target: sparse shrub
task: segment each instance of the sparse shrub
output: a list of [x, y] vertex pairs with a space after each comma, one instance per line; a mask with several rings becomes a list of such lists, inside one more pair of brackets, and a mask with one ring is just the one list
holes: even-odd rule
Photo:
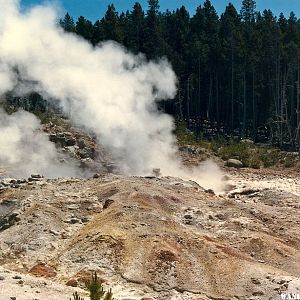
[[287, 168], [295, 166], [298, 160], [291, 157], [282, 157], [282, 153], [280, 149], [265, 147], [259, 147], [252, 143], [244, 142], [240, 142], [236, 139], [232, 138], [230, 140], [221, 137], [211, 140], [205, 139], [201, 134], [197, 136], [187, 129], [187, 124], [183, 121], [177, 121], [175, 133], [177, 137], [178, 144], [181, 146], [188, 145], [193, 145], [202, 147], [211, 151], [217, 156], [224, 160], [233, 159], [238, 159], [243, 163], [244, 167], [248, 167], [258, 169], [262, 167], [267, 168], [280, 165]]
[[[77, 292], [76, 292], [74, 293], [73, 294], [73, 300], [84, 300], [84, 298], [81, 298]], [[72, 300], [71, 297], [70, 300]]]
[[96, 273], [94, 273], [91, 280], [86, 282], [86, 286], [90, 292], [90, 299], [93, 300], [100, 300], [105, 294], [105, 292], [102, 286], [102, 284], [100, 280], [98, 278]]
[[257, 156], [255, 156], [251, 159], [249, 167], [256, 169], [260, 169], [261, 165], [261, 162]]
[[219, 139], [215, 139], [210, 142], [210, 150], [211, 150], [216, 154], [218, 154], [220, 150], [223, 146], [228, 144], [228, 140], [227, 142], [224, 138], [217, 138]]
[[106, 294], [105, 298], [103, 299], [106, 300], [113, 300], [113, 294], [111, 288]]
[[241, 161], [246, 168], [250, 165], [250, 161], [252, 157], [251, 145], [244, 143], [238, 143], [230, 142], [230, 143], [226, 145], [226, 144], [219, 148], [218, 155], [224, 160], [232, 159], [237, 159]]
[[[90, 300], [102, 300], [100, 299], [107, 300], [113, 300], [113, 294], [111, 289], [107, 292], [104, 291], [101, 281], [99, 280], [96, 273], [95, 272], [92, 276], [91, 280], [87, 281], [86, 284], [85, 284], [90, 293]], [[84, 300], [84, 298], [81, 298], [77, 292], [76, 291], [74, 294], [73, 292], [73, 299], [69, 299], [72, 300]]]
[[294, 167], [296, 163], [295, 159], [294, 159], [291, 157], [287, 156], [284, 160], [284, 166], [285, 168], [289, 168]]
[[196, 142], [196, 138], [193, 132], [188, 129], [187, 126], [186, 122], [182, 120], [177, 120], [176, 123], [175, 136], [176, 134], [178, 144], [180, 145], [195, 144]]
[[279, 150], [275, 149], [261, 149], [260, 151], [259, 158], [262, 162], [264, 167], [267, 168], [276, 165], [280, 160], [280, 154]]

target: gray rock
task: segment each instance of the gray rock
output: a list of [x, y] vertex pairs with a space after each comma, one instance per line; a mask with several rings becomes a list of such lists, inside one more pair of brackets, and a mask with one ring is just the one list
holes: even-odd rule
[[194, 219], [193, 218], [191, 215], [187, 214], [183, 216], [185, 217], [183, 218], [190, 220]]
[[183, 146], [179, 148], [179, 151], [183, 152], [188, 154], [199, 155], [205, 154], [206, 150], [204, 148], [196, 147], [198, 146], [186, 145], [188, 146]]
[[250, 139], [242, 139], [240, 142], [244, 144], [255, 144], [253, 143], [255, 142]]
[[56, 236], [60, 235], [60, 233], [54, 230], [50, 230], [50, 233]]
[[251, 278], [252, 283], [258, 285], [262, 284], [261, 283], [261, 281], [257, 278]]
[[81, 220], [77, 218], [72, 218], [64, 222], [71, 224], [76, 224], [81, 223]]
[[67, 138], [73, 138], [73, 134], [70, 132], [63, 132], [63, 135]]
[[54, 143], [56, 143], [57, 139], [57, 138], [56, 134], [50, 134], [49, 137], [50, 141]]
[[65, 141], [65, 145], [68, 146], [75, 146], [76, 144], [76, 139], [74, 138], [67, 138]]
[[17, 212], [11, 212], [11, 213], [3, 218], [0, 218], [0, 231], [7, 229], [14, 225], [16, 223], [20, 221], [19, 213]]
[[107, 209], [108, 208], [114, 203], [114, 200], [110, 199], [107, 199], [104, 204], [103, 207], [103, 209]]
[[87, 146], [84, 140], [83, 139], [79, 139], [77, 142], [78, 147], [81, 149], [83, 149]]
[[241, 168], [243, 167], [243, 163], [239, 160], [235, 159], [230, 159], [225, 162], [225, 166], [230, 167], [237, 168]]
[[31, 178], [36, 179], [41, 179], [44, 177], [42, 175], [38, 174], [33, 174], [32, 173]]
[[78, 154], [82, 159], [91, 158], [93, 157], [93, 154], [91, 148], [85, 147], [84, 149], [80, 149], [78, 152]]
[[257, 291], [253, 291], [252, 295], [255, 296], [263, 296], [264, 294], [264, 292], [260, 290], [255, 290]]

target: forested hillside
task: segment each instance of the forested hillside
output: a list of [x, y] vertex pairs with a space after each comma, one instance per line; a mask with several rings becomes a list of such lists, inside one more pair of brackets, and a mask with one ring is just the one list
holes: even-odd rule
[[228, 4], [224, 13], [218, 15], [212, 3], [206, 0], [191, 15], [183, 5], [175, 11], [159, 11], [159, 0], [149, 0], [147, 10], [143, 9], [139, 3], [135, 4], [132, 11], [120, 12], [111, 4], [102, 18], [93, 23], [82, 16], [76, 21], [68, 14], [60, 21], [60, 25], [68, 32], [74, 32], [95, 45], [106, 40], [116, 40], [134, 53], [142, 52], [150, 59], [165, 57], [170, 61], [178, 77], [178, 94], [175, 101], [167, 101], [161, 105], [166, 111], [187, 122], [189, 128], [198, 133], [206, 133], [205, 128], [213, 129], [214, 134], [250, 137], [256, 140], [267, 139], [275, 144], [296, 146], [300, 145], [300, 118], [299, 79], [300, 75], [299, 58], [300, 36], [300, 22], [292, 11], [288, 19], [282, 14], [276, 17], [270, 9], [258, 13], [254, 0], [244, 0], [240, 13], [232, 4]]

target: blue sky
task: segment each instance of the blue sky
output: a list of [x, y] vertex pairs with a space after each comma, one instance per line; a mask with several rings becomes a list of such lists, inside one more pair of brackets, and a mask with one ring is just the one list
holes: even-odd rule
[[[138, 1], [134, 0], [54, 0], [57, 2], [63, 7], [63, 12], [67, 11], [75, 18], [82, 15], [93, 21], [94, 21], [102, 17], [107, 7], [110, 3], [114, 3], [115, 7], [119, 11], [131, 10], [135, 2], [138, 2], [142, 4], [144, 9], [147, 10], [147, 0], [142, 0]], [[282, 11], [287, 17], [291, 11], [294, 11], [297, 17], [300, 17], [300, 0], [257, 0], [257, 9], [261, 11], [269, 7], [277, 16]], [[195, 11], [196, 7], [203, 3], [203, 0], [160, 0], [161, 11], [165, 11], [167, 8], [172, 10], [183, 5], [189, 10], [192, 15]], [[211, 0], [214, 6], [220, 14], [223, 12], [229, 0]], [[55, 2], [50, 0], [21, 0], [22, 7], [25, 8], [45, 2]], [[234, 4], [237, 9], [239, 10], [241, 6], [242, 0], [231, 0], [230, 2]]]

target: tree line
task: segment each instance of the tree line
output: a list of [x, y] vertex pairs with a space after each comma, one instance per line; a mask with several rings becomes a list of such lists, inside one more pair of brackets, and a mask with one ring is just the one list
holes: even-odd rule
[[94, 45], [106, 40], [113, 40], [123, 45], [134, 53], [143, 52], [149, 60], [165, 57], [170, 61], [178, 77], [178, 93], [175, 100], [162, 103], [162, 107], [177, 118], [186, 121], [189, 128], [200, 134], [208, 128], [216, 135], [233, 135], [245, 138], [249, 137], [255, 140], [266, 138], [273, 143], [281, 145], [287, 144], [296, 147], [300, 145], [300, 63], [299, 58], [300, 36], [300, 21], [292, 11], [287, 19], [283, 14], [275, 16], [271, 10], [257, 11], [255, 0], [243, 0], [241, 10], [237, 10], [230, 2], [222, 14], [218, 15], [210, 0], [205, 0], [203, 5], [199, 5], [193, 15], [183, 6], [173, 11], [160, 12], [159, 0], [149, 0], [147, 10], [143, 9], [137, 1], [131, 11], [119, 13], [113, 4], [109, 5], [104, 16], [93, 23], [81, 15], [76, 21], [67, 13], [59, 23], [65, 31], [76, 33]]

